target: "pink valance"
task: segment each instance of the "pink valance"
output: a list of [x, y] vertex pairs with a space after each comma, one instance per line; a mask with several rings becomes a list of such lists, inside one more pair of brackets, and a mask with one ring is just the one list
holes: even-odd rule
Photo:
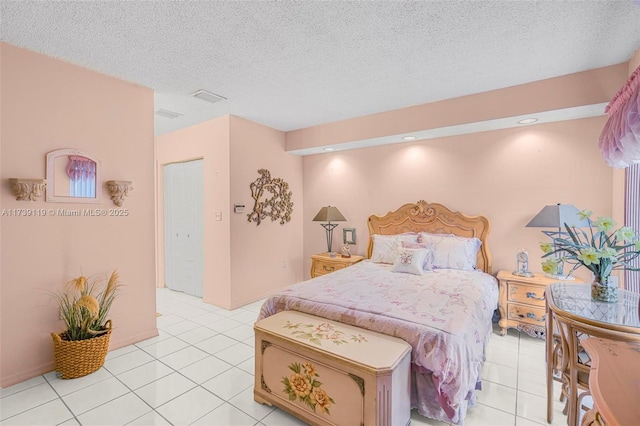
[[96, 168], [96, 163], [92, 160], [88, 158], [82, 156], [74, 155], [69, 155], [68, 158], [69, 160], [66, 169], [67, 174], [70, 179], [74, 180], [90, 178], [91, 179], [95, 178]]
[[640, 65], [631, 75], [625, 85], [621, 88], [608, 105], [605, 110], [610, 116], [600, 136], [598, 145], [606, 161], [611, 167], [624, 168], [636, 163], [640, 163]]

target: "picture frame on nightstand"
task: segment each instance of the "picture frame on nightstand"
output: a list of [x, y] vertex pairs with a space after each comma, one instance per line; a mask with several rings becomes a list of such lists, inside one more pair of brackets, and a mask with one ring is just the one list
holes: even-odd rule
[[356, 229], [354, 228], [343, 228], [343, 242], [346, 246], [346, 244], [355, 245], [356, 243]]

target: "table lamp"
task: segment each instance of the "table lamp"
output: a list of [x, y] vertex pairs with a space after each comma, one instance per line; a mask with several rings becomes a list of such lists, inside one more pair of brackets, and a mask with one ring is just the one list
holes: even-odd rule
[[[557, 231], [541, 231], [553, 240], [554, 237], [562, 235], [565, 224], [571, 227], [590, 227], [589, 220], [579, 218], [581, 217], [577, 214], [580, 212], [574, 205], [558, 204], [554, 205], [546, 205], [525, 227], [557, 228]], [[561, 254], [557, 252], [558, 268], [557, 275], [547, 274], [545, 275], [557, 279], [570, 280], [574, 278], [563, 273], [564, 266]]]
[[313, 221], [326, 222], [328, 223], [321, 223], [321, 226], [325, 228], [326, 232], [327, 246], [327, 253], [331, 253], [332, 243], [332, 237], [333, 229], [339, 225], [331, 223], [333, 221], [346, 221], [345, 217], [344, 217], [336, 207], [330, 206], [322, 207], [315, 217], [314, 217]]

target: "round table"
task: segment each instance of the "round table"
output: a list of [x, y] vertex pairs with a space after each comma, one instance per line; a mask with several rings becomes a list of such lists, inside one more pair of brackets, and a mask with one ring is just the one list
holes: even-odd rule
[[[590, 365], [590, 359], [580, 342], [587, 337], [596, 337], [627, 342], [640, 342], [640, 294], [620, 289], [617, 303], [608, 303], [591, 300], [591, 285], [583, 284], [552, 283], [545, 293], [546, 302], [547, 420], [550, 424], [553, 419], [553, 381], [557, 380], [563, 383], [563, 394], [567, 399], [565, 411], [568, 415], [567, 425], [577, 426], [579, 401], [589, 388], [588, 384]], [[622, 364], [619, 368], [632, 368]]]

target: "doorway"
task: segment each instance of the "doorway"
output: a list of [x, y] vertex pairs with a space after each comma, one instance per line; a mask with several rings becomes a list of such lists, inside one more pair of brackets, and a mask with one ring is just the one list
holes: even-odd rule
[[185, 162], [168, 164], [164, 166], [164, 224], [165, 246], [165, 277], [166, 286], [173, 290], [184, 292], [197, 297], [203, 297], [203, 271], [204, 249], [203, 245], [204, 223], [204, 181], [204, 164], [202, 159]]

